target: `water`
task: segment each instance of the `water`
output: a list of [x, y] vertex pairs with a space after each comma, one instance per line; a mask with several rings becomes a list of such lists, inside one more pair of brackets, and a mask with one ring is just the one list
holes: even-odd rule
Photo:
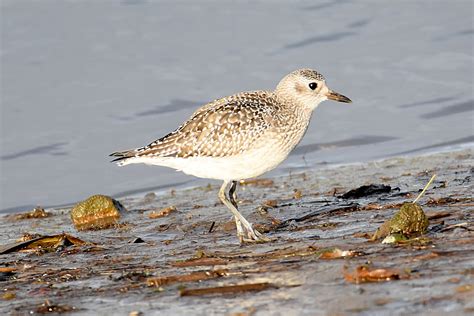
[[150, 1], [130, 0], [113, 2], [59, 1], [4, 1], [1, 5], [1, 132], [0, 148], [1, 194], [0, 208], [3, 212], [18, 211], [37, 205], [47, 206], [74, 202], [96, 193], [117, 195], [126, 192], [145, 192], [197, 180], [169, 169], [135, 165], [121, 168], [109, 163], [109, 153], [143, 145], [173, 130], [199, 106], [207, 101], [243, 90], [272, 89], [285, 73], [304, 67], [315, 68], [327, 76], [329, 87], [353, 99], [352, 105], [325, 102], [317, 110], [304, 140], [280, 170], [323, 163], [343, 163], [443, 149], [447, 146], [472, 146], [474, 139], [473, 44], [474, 30], [471, 1], [451, 1], [385, 2], [367, 1], [287, 2], [263, 1], [250, 3], [173, 1]]

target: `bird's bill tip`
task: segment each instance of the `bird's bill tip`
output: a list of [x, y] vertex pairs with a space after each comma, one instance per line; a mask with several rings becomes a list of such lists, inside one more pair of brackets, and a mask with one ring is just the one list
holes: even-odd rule
[[352, 103], [352, 101], [347, 97], [332, 90], [329, 90], [328, 95], [327, 93], [327, 98], [334, 101], [346, 103]]

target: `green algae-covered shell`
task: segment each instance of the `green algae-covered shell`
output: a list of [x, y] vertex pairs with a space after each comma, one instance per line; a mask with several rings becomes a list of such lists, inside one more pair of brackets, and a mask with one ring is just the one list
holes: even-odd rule
[[402, 234], [406, 236], [421, 234], [426, 232], [429, 224], [428, 219], [425, 214], [420, 205], [413, 203], [404, 203], [398, 212], [389, 220], [388, 220], [381, 225], [374, 234], [371, 240], [376, 240], [392, 234]]
[[76, 204], [71, 211], [70, 215], [74, 225], [77, 230], [96, 229], [106, 228], [116, 223], [120, 217], [120, 210], [119, 212], [120, 203], [105, 195], [93, 195], [87, 199]]
[[393, 217], [390, 221], [389, 228], [390, 226], [390, 234], [397, 233], [401, 233], [408, 236], [414, 234], [421, 234], [426, 232], [429, 224], [429, 221], [420, 205], [416, 203], [404, 203], [400, 209]]

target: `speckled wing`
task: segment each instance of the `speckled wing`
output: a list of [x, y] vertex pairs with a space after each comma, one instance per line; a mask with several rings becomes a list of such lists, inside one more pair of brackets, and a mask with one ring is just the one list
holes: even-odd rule
[[116, 160], [134, 157], [178, 157], [182, 158], [193, 157], [223, 157], [236, 155], [245, 151], [251, 147], [259, 137], [272, 127], [273, 117], [277, 108], [277, 104], [271, 92], [261, 91], [245, 92], [211, 102], [198, 109], [186, 122], [173, 132], [157, 140], [146, 146], [130, 151], [111, 154], [120, 157]]

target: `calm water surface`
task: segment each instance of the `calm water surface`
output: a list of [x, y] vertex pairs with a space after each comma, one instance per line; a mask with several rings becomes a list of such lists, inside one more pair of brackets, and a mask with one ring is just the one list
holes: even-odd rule
[[280, 169], [271, 174], [285, 172], [301, 167], [317, 168], [320, 164], [353, 162], [472, 145], [474, 141], [473, 3], [469, 1], [401, 1], [387, 2], [365, 1], [288, 2], [262, 1], [250, 4], [210, 1], [198, 4], [192, 1], [118, 1], [114, 2], [56, 1], [10, 1], [1, 1], [1, 123], [0, 156], [1, 188], [0, 209], [4, 212], [20, 211], [36, 205], [48, 206], [74, 202], [96, 193], [118, 195], [122, 193], [143, 192], [179, 185], [193, 185], [195, 179], [169, 169], [136, 165], [121, 168], [109, 163], [109, 152], [141, 146], [173, 130], [199, 106], [208, 101], [243, 90], [273, 89], [283, 75], [295, 69], [306, 67], [315, 68], [324, 74], [330, 87], [353, 99], [352, 105], [325, 102], [316, 111], [304, 140]]

